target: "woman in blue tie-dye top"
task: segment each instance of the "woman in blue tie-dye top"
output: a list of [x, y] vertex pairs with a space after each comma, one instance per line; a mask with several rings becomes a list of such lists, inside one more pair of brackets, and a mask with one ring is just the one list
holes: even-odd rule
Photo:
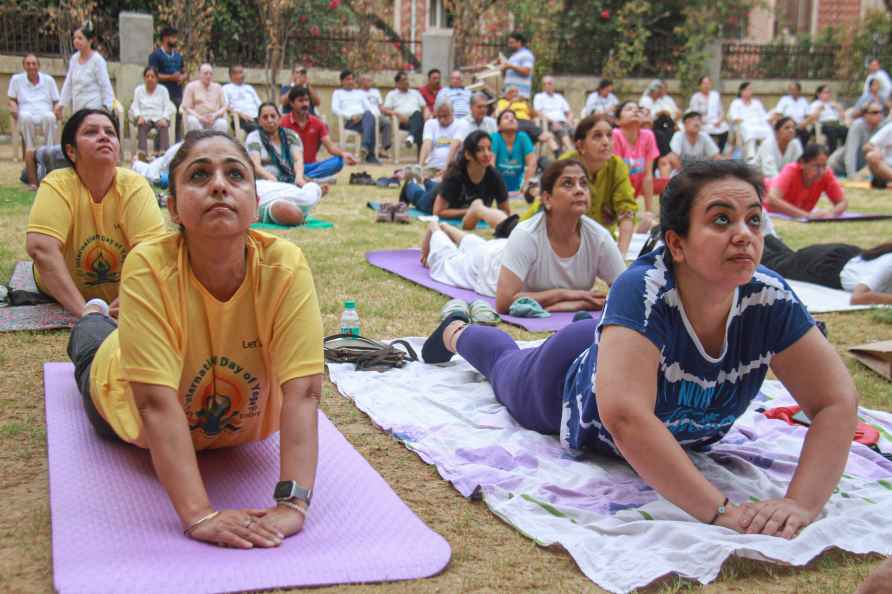
[[[496, 395], [522, 426], [545, 433], [560, 434], [563, 446], [622, 456], [655, 490], [697, 519], [745, 532], [792, 537], [820, 513], [842, 474], [856, 425], [857, 393], [846, 368], [790, 288], [778, 274], [758, 265], [763, 248], [762, 183], [754, 170], [736, 161], [714, 161], [693, 163], [671, 181], [660, 202], [663, 246], [640, 258], [613, 284], [599, 325], [590, 320], [574, 322], [534, 349], [520, 349], [508, 335], [493, 328], [470, 325], [459, 314], [446, 318], [424, 345], [423, 358], [428, 363], [446, 362], [457, 352], [489, 379]], [[798, 468], [784, 498], [732, 505], [717, 487], [709, 483], [685, 453], [684, 448], [703, 448], [721, 439], [757, 394], [769, 367], [785, 385], [811, 420]]]

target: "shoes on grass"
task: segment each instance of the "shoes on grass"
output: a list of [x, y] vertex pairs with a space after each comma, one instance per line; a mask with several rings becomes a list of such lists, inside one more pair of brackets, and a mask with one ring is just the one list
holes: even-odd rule
[[470, 304], [462, 299], [455, 298], [447, 302], [441, 311], [441, 319], [445, 319], [458, 316], [471, 323], [485, 325], [497, 325], [501, 320], [500, 316], [489, 303], [481, 299], [474, 300]]

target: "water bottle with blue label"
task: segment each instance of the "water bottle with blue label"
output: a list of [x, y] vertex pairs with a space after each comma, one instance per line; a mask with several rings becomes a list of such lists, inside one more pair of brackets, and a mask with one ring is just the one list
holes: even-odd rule
[[344, 310], [340, 319], [340, 333], [356, 336], [360, 336], [360, 320], [356, 308], [355, 300], [346, 300], [344, 303]]

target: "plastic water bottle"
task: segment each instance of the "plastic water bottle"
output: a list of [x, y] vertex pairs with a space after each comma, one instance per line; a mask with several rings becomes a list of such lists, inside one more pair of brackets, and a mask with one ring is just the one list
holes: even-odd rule
[[360, 336], [360, 320], [356, 308], [355, 300], [346, 300], [344, 303], [344, 310], [340, 319], [340, 330], [341, 334], [347, 334], [355, 336]]

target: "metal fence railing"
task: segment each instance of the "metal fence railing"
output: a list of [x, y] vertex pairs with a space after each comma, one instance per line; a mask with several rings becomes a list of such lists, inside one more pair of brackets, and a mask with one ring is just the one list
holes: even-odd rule
[[[50, 11], [40, 9], [0, 8], [0, 53], [18, 55], [33, 53], [39, 56], [58, 57], [72, 48], [69, 37], [74, 31], [65, 31], [65, 44], [53, 25]], [[97, 35], [96, 47], [108, 60], [118, 60], [120, 45], [117, 19], [110, 16], [97, 15], [92, 18]]]
[[807, 47], [794, 45], [772, 44], [762, 45], [738, 43], [725, 43], [722, 47], [722, 75], [727, 78], [752, 79], [834, 79], [840, 76], [838, 60], [840, 48], [835, 45], [820, 45]]

